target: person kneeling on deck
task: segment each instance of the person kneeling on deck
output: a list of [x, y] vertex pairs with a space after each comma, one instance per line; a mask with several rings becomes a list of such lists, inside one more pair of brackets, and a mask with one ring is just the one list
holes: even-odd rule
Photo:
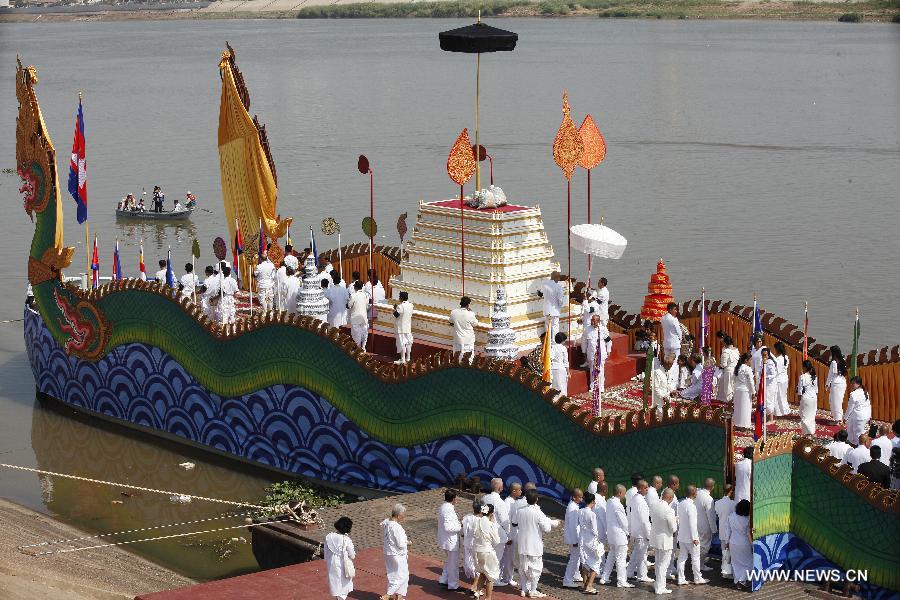
[[395, 305], [393, 314], [396, 319], [396, 338], [397, 350], [400, 355], [400, 359], [394, 362], [396, 364], [405, 364], [410, 362], [413, 343], [413, 337], [411, 327], [411, 322], [414, 306], [408, 299], [408, 292], [402, 290], [399, 294], [400, 303]]
[[388, 585], [386, 595], [380, 597], [380, 600], [402, 600], [406, 598], [409, 580], [408, 551], [409, 542], [405, 531], [401, 524], [405, 517], [406, 509], [402, 504], [398, 503], [393, 506], [391, 517], [381, 523], [383, 538], [383, 547]]
[[565, 343], [567, 336], [561, 332], [557, 332], [554, 339], [555, 343], [551, 347], [551, 386], [560, 391], [562, 395], [567, 395], [568, 391], [569, 367], [568, 352]]
[[470, 354], [469, 362], [471, 363], [474, 357], [475, 343], [475, 338], [474, 325], [477, 324], [477, 318], [473, 311], [469, 308], [471, 301], [470, 297], [464, 296], [460, 299], [460, 308], [452, 310], [449, 317], [449, 321], [453, 329], [454, 338], [453, 345], [453, 352], [461, 360], [466, 353]]
[[347, 307], [350, 313], [351, 336], [356, 344], [365, 352], [368, 335], [368, 327], [369, 297], [363, 290], [363, 283], [357, 280], [354, 284], [354, 291], [351, 295]]
[[262, 312], [264, 313], [272, 310], [273, 306], [275, 283], [276, 268], [269, 258], [267, 254], [265, 254], [262, 261], [256, 267], [254, 271], [254, 277], [256, 278], [259, 304]]
[[219, 321], [220, 325], [233, 324], [236, 319], [235, 294], [238, 292], [238, 285], [236, 280], [230, 277], [231, 269], [228, 265], [222, 265], [222, 272], [223, 278], [220, 285], [220, 291], [221, 297], [218, 309]]

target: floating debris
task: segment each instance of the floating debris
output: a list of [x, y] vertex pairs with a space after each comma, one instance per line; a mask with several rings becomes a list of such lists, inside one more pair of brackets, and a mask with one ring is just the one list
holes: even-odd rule
[[181, 494], [176, 494], [171, 496], [170, 497], [170, 501], [174, 503], [185, 504], [190, 503], [192, 499], [191, 495]]
[[186, 462], [180, 463], [178, 466], [186, 470], [191, 470], [195, 468], [195, 463], [188, 461]]

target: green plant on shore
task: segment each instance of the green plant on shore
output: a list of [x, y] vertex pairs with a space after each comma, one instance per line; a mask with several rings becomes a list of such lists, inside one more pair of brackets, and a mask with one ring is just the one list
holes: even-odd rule
[[265, 488], [265, 496], [258, 504], [271, 508], [287, 505], [293, 505], [304, 502], [308, 508], [315, 509], [340, 505], [345, 503], [350, 499], [341, 494], [337, 494], [317, 488], [296, 480], [289, 480], [275, 483]]

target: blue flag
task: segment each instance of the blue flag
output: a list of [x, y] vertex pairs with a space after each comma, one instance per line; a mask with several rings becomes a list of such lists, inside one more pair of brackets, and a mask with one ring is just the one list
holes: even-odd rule
[[173, 288], [175, 287], [175, 278], [171, 262], [171, 251], [169, 248], [168, 252], [166, 264], [166, 285]]

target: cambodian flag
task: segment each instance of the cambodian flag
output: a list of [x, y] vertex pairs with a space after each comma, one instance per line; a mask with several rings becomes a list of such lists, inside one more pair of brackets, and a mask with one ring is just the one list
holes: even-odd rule
[[752, 333], [762, 333], [763, 329], [761, 321], [761, 310], [757, 303], [756, 299], [754, 299], [753, 320], [753, 328]]
[[166, 269], [166, 285], [171, 288], [175, 288], [175, 278], [171, 262], [171, 250], [170, 247], [167, 254]]
[[116, 240], [113, 261], [113, 270], [112, 277], [114, 281], [118, 281], [122, 279], [122, 274], [120, 258], [119, 251], [118, 240]]
[[85, 144], [84, 125], [82, 105], [79, 97], [79, 105], [76, 120], [69, 175], [68, 188], [77, 205], [77, 219], [79, 223], [83, 223], [88, 219], [87, 204], [86, 171]]
[[239, 261], [239, 256], [243, 254], [244, 251], [241, 232], [239, 227], [239, 223], [237, 219], [235, 219], [235, 238], [233, 246], [233, 269], [239, 288], [241, 285], [241, 279]]
[[140, 274], [139, 276], [142, 281], [147, 281], [145, 266], [144, 261], [144, 255], [142, 241], [140, 245], [139, 264], [139, 270]]
[[99, 276], [100, 268], [99, 263], [98, 240], [95, 234], [91, 263], [91, 267], [92, 289], [95, 289], [99, 287]]

